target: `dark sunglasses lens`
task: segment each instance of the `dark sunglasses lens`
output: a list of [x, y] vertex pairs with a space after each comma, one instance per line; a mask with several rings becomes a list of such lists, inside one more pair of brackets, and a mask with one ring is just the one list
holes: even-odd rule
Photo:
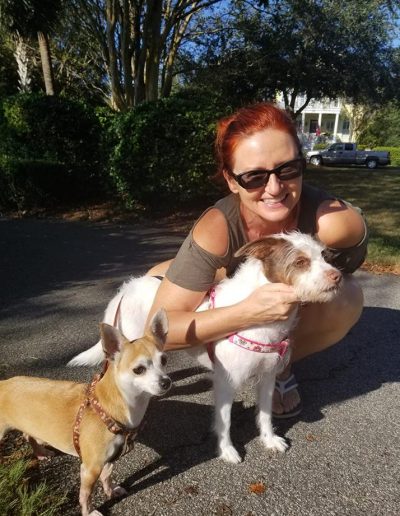
[[240, 182], [242, 187], [247, 189], [258, 188], [265, 185], [268, 179], [269, 173], [264, 171], [255, 171], [253, 172], [249, 172], [248, 174], [244, 174], [240, 176]]
[[278, 174], [277, 174], [280, 179], [285, 180], [292, 179], [298, 177], [302, 174], [304, 166], [303, 162], [304, 161], [300, 160], [298, 161], [294, 161], [290, 163], [287, 164], [281, 168]]

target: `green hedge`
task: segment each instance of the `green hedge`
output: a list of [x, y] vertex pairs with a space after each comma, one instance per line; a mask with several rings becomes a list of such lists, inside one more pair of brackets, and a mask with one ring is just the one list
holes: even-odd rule
[[378, 146], [374, 148], [374, 149], [378, 151], [386, 151], [390, 152], [391, 161], [391, 165], [396, 167], [400, 166], [400, 147], [384, 147]]
[[59, 204], [71, 204], [71, 202], [81, 202], [92, 198], [99, 194], [98, 182], [88, 175], [83, 175], [79, 167], [71, 168], [62, 163], [37, 160], [18, 159], [11, 157], [0, 156], [0, 209], [21, 210], [44, 207], [50, 207]]
[[152, 206], [156, 206], [166, 202], [185, 202], [208, 195], [213, 191], [209, 178], [215, 172], [214, 155], [215, 121], [222, 115], [217, 105], [208, 98], [191, 98], [180, 96], [174, 97], [140, 105], [127, 113], [116, 115], [108, 127], [109, 137], [108, 142], [116, 142], [111, 153], [109, 171], [113, 182], [127, 207], [131, 207], [137, 202]]
[[0, 168], [2, 192], [0, 193], [1, 205], [20, 209], [60, 202], [73, 203], [78, 200], [97, 195], [104, 190], [107, 183], [105, 171], [101, 123], [93, 109], [79, 102], [64, 97], [50, 96], [39, 94], [20, 94], [2, 99], [0, 103]]

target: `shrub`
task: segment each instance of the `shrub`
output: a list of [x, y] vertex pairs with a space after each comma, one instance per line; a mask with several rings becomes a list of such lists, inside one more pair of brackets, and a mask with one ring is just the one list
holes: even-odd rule
[[67, 204], [73, 201], [84, 201], [99, 193], [98, 184], [94, 182], [90, 175], [83, 175], [78, 167], [74, 168], [68, 167], [63, 163], [38, 160], [17, 159], [3, 156], [0, 160], [0, 208], [21, 210], [42, 207], [49, 207], [61, 203]]
[[329, 144], [325, 143], [318, 143], [313, 146], [313, 150], [323, 150], [327, 148]]
[[170, 199], [177, 203], [202, 197], [210, 192], [209, 176], [214, 172], [213, 148], [215, 133], [215, 122], [221, 114], [217, 105], [209, 98], [196, 97], [195, 99], [182, 95], [142, 104], [127, 113], [116, 115], [112, 123], [113, 127], [115, 144], [110, 161], [110, 173], [114, 184], [122, 196], [127, 206], [131, 206], [138, 202], [153, 205], [157, 205]]
[[400, 147], [382, 147], [379, 146], [375, 147], [375, 150], [380, 151], [386, 151], [390, 152], [391, 161], [391, 165], [396, 166], [400, 166]]
[[3, 157], [0, 164], [1, 172], [1, 181], [3, 188], [10, 188], [0, 193], [2, 205], [11, 205], [20, 209], [40, 205], [59, 200], [71, 202], [101, 192], [104, 181], [104, 175], [101, 133], [101, 125], [93, 110], [81, 103], [67, 98], [37, 94], [20, 94], [4, 99], [0, 107], [0, 153]]
[[78, 101], [56, 96], [48, 96], [40, 94], [19, 94], [3, 100], [1, 108], [0, 121], [0, 153], [18, 158], [59, 162], [80, 167], [84, 170], [92, 170], [99, 167], [101, 161], [99, 153], [100, 133], [100, 125], [93, 110]]

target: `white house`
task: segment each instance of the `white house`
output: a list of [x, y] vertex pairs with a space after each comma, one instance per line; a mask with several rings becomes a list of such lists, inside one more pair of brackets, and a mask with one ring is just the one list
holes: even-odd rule
[[[325, 135], [334, 141], [349, 142], [352, 134], [351, 122], [348, 114], [351, 110], [351, 105], [345, 102], [341, 99], [328, 99], [316, 100], [312, 99], [307, 106], [301, 113], [298, 118], [298, 122], [299, 133], [303, 134], [303, 139], [312, 142], [320, 135]], [[295, 112], [305, 103], [306, 99], [305, 95], [299, 94], [296, 99], [295, 106]], [[278, 98], [278, 103], [282, 103], [282, 97]]]

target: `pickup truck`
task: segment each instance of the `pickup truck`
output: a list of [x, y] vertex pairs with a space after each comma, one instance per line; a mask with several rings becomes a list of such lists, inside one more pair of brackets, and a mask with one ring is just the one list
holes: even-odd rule
[[375, 151], [371, 150], [365, 151], [358, 151], [356, 143], [336, 143], [329, 145], [326, 149], [320, 150], [314, 150], [307, 152], [307, 160], [312, 164], [317, 166], [333, 164], [338, 165], [364, 165], [370, 169], [374, 169], [380, 166], [390, 165], [390, 153], [383, 151]]

